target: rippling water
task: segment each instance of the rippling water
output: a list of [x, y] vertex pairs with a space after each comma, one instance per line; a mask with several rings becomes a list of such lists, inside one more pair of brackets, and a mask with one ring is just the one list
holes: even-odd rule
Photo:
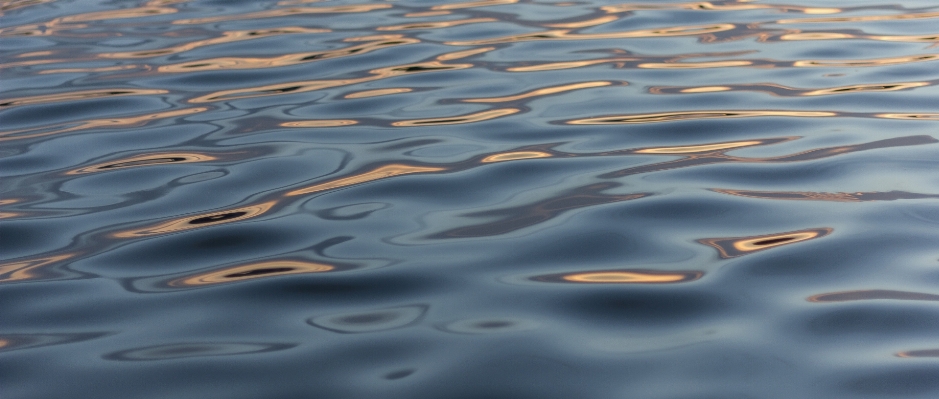
[[0, 390], [3, 398], [664, 398], [934, 398], [939, 396], [939, 88], [939, 6], [933, 1], [746, 1], [611, 3], [597, 1], [485, 0], [464, 3], [410, 0], [363, 3], [339, 1], [96, 1], [8, 0], [1, 2], [0, 231]]

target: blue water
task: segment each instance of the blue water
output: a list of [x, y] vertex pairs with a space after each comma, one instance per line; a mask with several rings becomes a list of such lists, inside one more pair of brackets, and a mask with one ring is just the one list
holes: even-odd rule
[[0, 258], [0, 398], [53, 398], [406, 398], [465, 399], [530, 398], [939, 398], [939, 393], [939, 6], [935, 1], [744, 1], [619, 3], [595, 1], [486, 0], [468, 3], [424, 1], [93, 1], [7, 0], [0, 3]]

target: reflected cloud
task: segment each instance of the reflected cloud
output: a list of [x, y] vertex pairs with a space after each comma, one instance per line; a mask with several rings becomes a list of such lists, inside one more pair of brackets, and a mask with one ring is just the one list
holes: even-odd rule
[[221, 224], [240, 221], [256, 217], [270, 210], [278, 202], [274, 201], [271, 201], [260, 204], [222, 211], [202, 214], [177, 219], [149, 227], [117, 232], [110, 235], [114, 238], [135, 238], [172, 233]]
[[568, 190], [555, 197], [520, 206], [468, 213], [462, 216], [477, 218], [499, 218], [496, 221], [456, 228], [431, 235], [429, 238], [442, 239], [482, 237], [488, 237], [500, 235], [543, 223], [571, 210], [605, 204], [632, 200], [647, 197], [649, 193], [619, 194], [605, 194], [601, 191], [619, 187], [619, 183], [597, 183]]
[[203, 18], [185, 19], [173, 21], [173, 24], [187, 25], [194, 24], [208, 24], [220, 22], [243, 20], [251, 20], [267, 18], [313, 14], [331, 14], [354, 13], [362, 13], [371, 11], [391, 8], [392, 4], [359, 4], [357, 5], [352, 5], [325, 7], [294, 7], [261, 11], [241, 14], [227, 15]]
[[888, 290], [860, 290], [856, 291], [848, 291], [831, 293], [816, 295], [806, 299], [811, 302], [839, 302], [869, 300], [903, 300], [926, 301], [939, 301], [939, 295], [913, 292]]
[[[618, 83], [617, 82], [603, 81], [591, 81], [543, 88], [516, 95], [499, 97], [464, 99], [463, 102], [476, 103], [491, 103], [510, 102], [537, 97], [546, 96], [576, 90], [590, 88], [610, 86]], [[625, 82], [622, 82], [621, 85], [629, 85]]]
[[57, 34], [62, 31], [85, 28], [87, 24], [79, 24], [83, 22], [108, 21], [108, 20], [138, 18], [163, 15], [177, 13], [177, 9], [171, 7], [151, 6], [140, 7], [76, 14], [53, 19], [47, 22], [36, 24], [23, 25], [0, 29], [0, 36], [49, 36]]
[[470, 19], [438, 21], [418, 22], [407, 24], [389, 26], [379, 27], [375, 30], [382, 31], [418, 30], [429, 29], [437, 29], [469, 24], [493, 22], [497, 22], [499, 20], [492, 18], [470, 18]]
[[436, 57], [436, 61], [446, 61], [460, 59], [488, 52], [497, 49], [494, 47], [482, 47], [478, 48], [442, 54]]
[[773, 84], [750, 84], [692, 87], [653, 87], [649, 89], [649, 94], [692, 94], [731, 91], [747, 91], [762, 92], [781, 97], [814, 96], [845, 94], [864, 92], [889, 92], [906, 90], [933, 85], [935, 82], [900, 82], [896, 83], [881, 83], [852, 85], [819, 89], [802, 89]]
[[886, 113], [882, 114], [878, 114], [874, 115], [875, 117], [889, 119], [916, 120], [939, 120], [939, 113]]
[[212, 161], [219, 159], [213, 156], [207, 154], [191, 153], [162, 153], [158, 154], [153, 154], [137, 156], [93, 165], [78, 169], [71, 170], [65, 173], [67, 175], [75, 175], [138, 167], [156, 165], [176, 163], [192, 163]]
[[75, 343], [94, 339], [109, 335], [109, 333], [97, 332], [91, 333], [48, 334], [0, 334], [0, 353], [5, 352], [23, 349], [34, 348], [65, 344]]
[[391, 177], [395, 176], [418, 173], [428, 173], [439, 172], [447, 170], [446, 168], [438, 167], [415, 166], [400, 164], [390, 164], [381, 166], [370, 171], [306, 187], [288, 192], [286, 196], [294, 196], [307, 194], [339, 188]]
[[544, 26], [551, 28], [568, 29], [575, 29], [596, 26], [619, 20], [619, 17], [612, 15], [608, 15], [606, 16], [600, 17], [587, 20], [562, 23], [545, 24]]
[[[930, 144], [939, 142], [939, 140], [927, 135], [900, 137], [861, 144], [814, 149], [786, 156], [759, 158], [751, 158], [737, 157], [724, 154], [724, 150], [709, 150], [706, 146], [701, 149], [708, 149], [699, 153], [688, 153], [680, 159], [638, 166], [607, 173], [600, 176], [602, 178], [613, 178], [644, 173], [723, 163], [777, 163], [798, 162], [821, 159], [849, 153], [885, 148]], [[743, 143], [757, 142], [761, 145], [769, 145], [789, 141], [796, 138], [791, 137], [755, 140]], [[659, 148], [626, 151], [626, 153], [638, 153], [653, 154], [649, 150], [662, 150]], [[694, 149], [693, 145], [688, 149]], [[670, 149], [675, 147], [664, 147]]]
[[790, 24], [813, 23], [826, 23], [849, 22], [863, 22], [880, 21], [903, 20], [926, 19], [939, 17], [939, 12], [928, 12], [926, 13], [911, 13], [888, 15], [869, 15], [861, 16], [839, 17], [808, 18], [798, 19], [785, 19], [776, 21], [777, 24]]
[[0, 283], [16, 282], [30, 280], [40, 280], [55, 279], [61, 277], [64, 273], [60, 270], [54, 270], [51, 266], [59, 264], [64, 261], [76, 257], [78, 253], [64, 253], [66, 254], [55, 255], [37, 258], [0, 263]]
[[464, 2], [441, 5], [431, 7], [431, 10], [448, 10], [472, 8], [519, 3], [518, 0], [481, 0], [479, 1]]
[[728, 150], [760, 145], [775, 144], [766, 140], [751, 140], [749, 141], [741, 141], [696, 145], [668, 147], [655, 147], [638, 149], [631, 152], [638, 154], [649, 154], [672, 155], [692, 154], [718, 152], [722, 152]]
[[566, 124], [579, 125], [633, 124], [666, 122], [690, 120], [742, 118], [757, 117], [831, 117], [839, 115], [834, 112], [812, 111], [787, 111], [765, 110], [720, 110], [716, 111], [689, 111], [625, 115], [587, 118], [567, 121]]
[[414, 325], [420, 322], [428, 310], [428, 305], [411, 305], [406, 306], [359, 312], [346, 313], [315, 317], [308, 320], [310, 325], [338, 333], [364, 333], [391, 330]]
[[296, 274], [320, 273], [336, 270], [336, 266], [320, 263], [296, 260], [273, 260], [240, 265], [211, 271], [171, 280], [166, 283], [167, 286], [181, 288], [229, 283], [262, 278]]
[[491, 163], [527, 159], [544, 158], [551, 157], [553, 154], [537, 151], [518, 151], [514, 152], [510, 152], [490, 155], [484, 158], [479, 162], [483, 163]]
[[281, 67], [322, 60], [364, 54], [374, 51], [403, 45], [419, 43], [419, 40], [396, 36], [392, 38], [379, 37], [377, 42], [370, 42], [334, 50], [291, 54], [269, 58], [225, 57], [192, 61], [184, 63], [161, 66], [156, 70], [161, 73], [183, 73], [216, 70], [256, 69]]
[[413, 18], [428, 17], [446, 15], [452, 14], [452, 11], [429, 11], [425, 12], [420, 12], [410, 13], [404, 14], [404, 17]]
[[344, 96], [344, 98], [351, 99], [366, 98], [396, 94], [412, 92], [414, 89], [406, 88], [388, 88], [384, 89], [379, 89], [362, 91], [348, 94]]
[[141, 65], [125, 65], [106, 67], [78, 68], [66, 68], [39, 70], [35, 73], [39, 74], [76, 73], [92, 73], [109, 72], [142, 68]]
[[827, 201], [834, 202], [856, 202], [879, 201], [889, 201], [911, 199], [916, 199], [939, 198], [939, 195], [914, 193], [902, 191], [878, 192], [831, 193], [817, 192], [762, 191], [720, 189], [712, 189], [710, 190], [719, 193], [751, 198], [777, 200]]
[[694, 62], [649, 63], [642, 63], [637, 65], [638, 68], [647, 69], [698, 69], [715, 68], [738, 67], [754, 65], [752, 61], [740, 60], [730, 60], [728, 61]]
[[241, 89], [225, 90], [212, 93], [188, 100], [191, 103], [202, 103], [279, 95], [300, 93], [375, 81], [387, 78], [421, 73], [465, 69], [472, 68], [473, 64], [443, 64], [439, 62], [426, 62], [424, 63], [410, 64], [377, 69], [370, 71], [370, 76], [348, 79], [299, 81], [261, 86]]
[[65, 123], [44, 127], [0, 132], [0, 142], [5, 141], [28, 139], [72, 132], [100, 128], [115, 128], [138, 127], [142, 126], [152, 121], [186, 116], [207, 111], [208, 108], [197, 107], [159, 112], [129, 117], [118, 118], [96, 119], [75, 122]]
[[625, 269], [621, 270], [608, 270], [568, 273], [552, 274], [532, 277], [531, 280], [540, 282], [561, 283], [602, 284], [667, 284], [689, 282], [700, 279], [705, 273], [698, 271], [663, 271], [639, 269]]
[[725, 259], [733, 258], [768, 249], [823, 237], [828, 235], [833, 232], [833, 228], [816, 228], [790, 232], [748, 237], [710, 238], [697, 240], [697, 242], [710, 246], [718, 250], [720, 257]]
[[930, 358], [939, 357], [939, 349], [928, 349], [924, 350], [917, 350], [904, 352], [900, 352], [896, 354], [897, 357], [906, 358]]
[[107, 97], [114, 97], [163, 94], [169, 93], [169, 91], [160, 89], [99, 89], [95, 90], [89, 90], [24, 97], [13, 98], [0, 100], [0, 108], [26, 105], [52, 103], [57, 102], [83, 100]]
[[195, 41], [171, 47], [157, 49], [125, 52], [100, 53], [95, 55], [97, 58], [118, 59], [148, 58], [176, 54], [202, 47], [220, 44], [291, 34], [304, 34], [332, 32], [328, 29], [316, 29], [297, 27], [281, 27], [283, 28], [222, 32], [222, 37]]
[[443, 44], [458, 46], [468, 46], [551, 40], [594, 40], [613, 39], [646, 38], [684, 36], [696, 36], [732, 30], [737, 27], [733, 24], [717, 24], [713, 25], [705, 25], [683, 26], [620, 32], [598, 33], [588, 33], [584, 34], [570, 33], [570, 30], [554, 30], [514, 35], [496, 38], [466, 41], [450, 41]]
[[719, 11], [742, 11], [764, 9], [773, 9], [782, 12], [801, 12], [807, 14], [832, 14], [842, 12], [842, 10], [837, 8], [804, 7], [798, 6], [766, 4], [754, 4], [750, 3], [746, 0], [740, 0], [736, 1], [727, 1], [711, 2], [697, 2], [665, 4], [643, 3], [633, 3], [618, 5], [604, 6], [600, 9], [608, 13], [619, 13], [640, 11], [665, 10]]
[[297, 344], [255, 343], [181, 343], [175, 344], [159, 345], [120, 351], [105, 355], [103, 359], [122, 361], [151, 361], [197, 357], [222, 356], [250, 354], [278, 351], [293, 348]]
[[925, 54], [919, 55], [861, 60], [808, 60], [796, 61], [791, 64], [795, 67], [824, 67], [828, 68], [837, 67], [874, 67], [915, 63], [920, 62], [933, 61], [939, 59], [939, 54]]
[[0, 2], [0, 17], [7, 12], [10, 11], [31, 6], [43, 4], [52, 2], [54, 0], [7, 0]]
[[497, 118], [517, 113], [520, 109], [510, 108], [503, 108], [501, 109], [496, 109], [458, 116], [409, 120], [393, 122], [391, 126], [402, 127], [432, 126], [439, 125], [448, 125], [473, 123]]
[[324, 119], [322, 120], [309, 120], [285, 122], [279, 125], [283, 127], [300, 128], [311, 128], [332, 127], [349, 126], [358, 124], [358, 121], [345, 119], [330, 120]]

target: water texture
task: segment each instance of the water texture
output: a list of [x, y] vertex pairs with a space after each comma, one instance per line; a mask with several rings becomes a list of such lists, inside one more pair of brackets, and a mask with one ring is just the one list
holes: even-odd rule
[[4, 0], [2, 10], [0, 79], [0, 398], [250, 399], [327, 398], [543, 399], [562, 398], [939, 398], [939, 5], [934, 1], [651, 1], [643, 3], [533, 0], [429, 1], [98, 1]]

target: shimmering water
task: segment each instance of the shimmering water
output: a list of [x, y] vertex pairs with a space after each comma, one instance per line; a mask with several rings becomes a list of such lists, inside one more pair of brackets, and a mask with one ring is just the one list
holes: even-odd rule
[[487, 0], [466, 3], [423, 1], [95, 1], [3, 0], [0, 135], [0, 392], [2, 398], [436, 398], [650, 398], [934, 398], [939, 396], [939, 13], [936, 1], [828, 0], [610, 3], [597, 1]]

